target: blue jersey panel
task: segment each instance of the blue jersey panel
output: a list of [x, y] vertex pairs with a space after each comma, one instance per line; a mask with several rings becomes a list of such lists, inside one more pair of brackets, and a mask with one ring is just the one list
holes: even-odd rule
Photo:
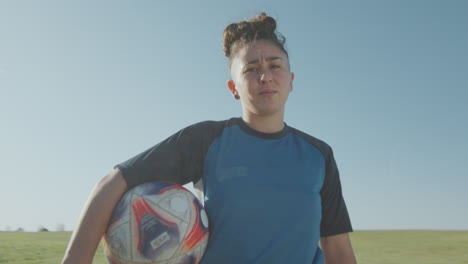
[[209, 217], [210, 235], [209, 244], [201, 263], [205, 264], [256, 263], [280, 264], [289, 263], [323, 263], [323, 257], [318, 245], [320, 234], [321, 210], [321, 198], [320, 194], [325, 174], [325, 158], [320, 151], [295, 133], [288, 133], [277, 139], [267, 139], [247, 134], [237, 124], [224, 129], [222, 133], [210, 146], [205, 158], [202, 179], [204, 183], [205, 208]]

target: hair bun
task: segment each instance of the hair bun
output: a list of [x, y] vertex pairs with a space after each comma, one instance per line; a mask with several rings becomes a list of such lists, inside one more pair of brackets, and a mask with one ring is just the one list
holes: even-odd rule
[[[283, 46], [285, 41], [284, 37], [280, 35], [280, 40], [275, 32], [276, 28], [276, 23], [275, 19], [266, 15], [266, 13], [262, 13], [247, 21], [243, 21], [238, 23], [232, 23], [226, 27], [223, 33], [223, 49], [226, 57], [230, 58], [233, 52], [233, 50], [238, 48], [243, 45], [256, 40], [265, 39], [273, 41], [276, 44], [286, 53], [286, 52]], [[233, 46], [237, 46], [234, 49]], [[236, 43], [239, 42], [239, 45]]]
[[270, 33], [274, 33], [276, 29], [276, 22], [273, 18], [268, 16], [264, 13], [261, 13], [261, 14], [251, 19], [250, 21], [256, 31], [264, 31]]

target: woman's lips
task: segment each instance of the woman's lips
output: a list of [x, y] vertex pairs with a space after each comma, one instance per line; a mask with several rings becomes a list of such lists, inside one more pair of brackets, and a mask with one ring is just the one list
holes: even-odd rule
[[260, 95], [273, 95], [278, 92], [274, 91], [276, 90], [270, 89], [265, 89], [266, 90], [262, 90], [260, 93]]

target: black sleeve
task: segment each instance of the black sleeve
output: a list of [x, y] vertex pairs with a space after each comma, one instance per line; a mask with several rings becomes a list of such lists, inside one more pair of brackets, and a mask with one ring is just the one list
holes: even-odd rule
[[322, 208], [321, 233], [321, 237], [329, 236], [343, 233], [352, 232], [352, 228], [350, 220], [344, 199], [342, 195], [342, 192], [338, 169], [331, 148], [328, 148], [327, 155], [325, 155], [326, 169], [324, 182], [321, 190]]
[[204, 133], [207, 127], [205, 123], [199, 123], [183, 129], [156, 145], [122, 163], [115, 166], [122, 172], [127, 183], [128, 189], [140, 184], [151, 181], [170, 181], [181, 185], [186, 184], [192, 181], [195, 182], [200, 178], [202, 174], [204, 154], [206, 153], [204, 146]]

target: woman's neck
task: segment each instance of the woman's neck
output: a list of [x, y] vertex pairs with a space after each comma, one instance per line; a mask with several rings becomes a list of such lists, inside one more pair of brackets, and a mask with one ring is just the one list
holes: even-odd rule
[[284, 118], [283, 114], [279, 115], [263, 116], [244, 114], [243, 117], [243, 121], [250, 127], [255, 130], [259, 132], [268, 133], [275, 133], [281, 131], [284, 127], [285, 126], [284, 122]]

